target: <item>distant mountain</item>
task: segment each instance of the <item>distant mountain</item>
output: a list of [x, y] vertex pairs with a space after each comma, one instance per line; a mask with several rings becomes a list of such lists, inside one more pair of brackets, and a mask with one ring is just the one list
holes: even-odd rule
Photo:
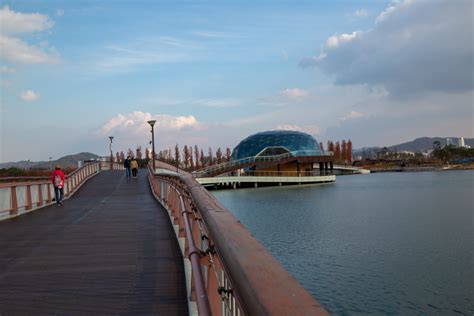
[[[396, 151], [401, 152], [399, 151], [421, 152], [425, 152], [433, 149], [433, 144], [435, 141], [439, 141], [442, 147], [446, 145], [446, 137], [443, 138], [439, 137], [421, 137], [409, 142], [404, 143], [387, 147], [391, 151]], [[465, 144], [474, 147], [474, 138], [465, 138]], [[456, 137], [450, 137], [453, 138], [458, 138]]]
[[50, 165], [54, 165], [59, 164], [62, 168], [71, 167], [77, 167], [78, 161], [91, 160], [95, 160], [101, 157], [97, 155], [92, 153], [85, 152], [76, 154], [64, 156], [56, 160], [52, 160], [51, 163], [48, 161], [41, 161], [37, 162], [27, 161], [9, 162], [5, 163], [0, 163], [0, 169], [14, 167], [22, 169], [31, 168], [39, 168], [43, 169], [50, 168]]
[[[386, 146], [389, 151], [394, 151], [401, 152], [405, 151], [416, 152], [426, 152], [433, 149], [433, 144], [435, 141], [439, 141], [442, 147], [446, 145], [446, 137], [422, 137], [416, 139], [412, 141], [390, 146]], [[376, 158], [379, 151], [382, 150], [382, 147], [363, 147], [365, 148], [353, 149], [353, 156], [360, 156], [363, 158]], [[474, 147], [474, 138], [465, 138], [465, 144]], [[458, 138], [456, 137], [450, 137], [453, 138]]]

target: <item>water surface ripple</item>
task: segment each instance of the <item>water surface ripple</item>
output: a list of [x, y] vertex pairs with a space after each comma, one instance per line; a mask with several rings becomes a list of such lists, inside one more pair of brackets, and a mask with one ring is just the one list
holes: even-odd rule
[[398, 173], [344, 176], [338, 176], [336, 184], [296, 187], [281, 187], [218, 191], [212, 192], [249, 230], [331, 313], [341, 315], [374, 314], [390, 314], [413, 315], [423, 314], [474, 315], [474, 171], [447, 171], [443, 172]]

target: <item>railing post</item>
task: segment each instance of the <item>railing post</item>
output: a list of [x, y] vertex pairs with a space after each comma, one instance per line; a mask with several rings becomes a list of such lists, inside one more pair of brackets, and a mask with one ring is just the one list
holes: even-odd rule
[[26, 196], [26, 203], [25, 210], [31, 210], [32, 208], [32, 202], [31, 189], [31, 185], [27, 185]]
[[39, 207], [43, 205], [43, 199], [42, 188], [42, 184], [38, 184], [38, 201], [37, 206]]
[[51, 203], [52, 201], [51, 187], [52, 185], [53, 184], [49, 183], [47, 185], [47, 199], [48, 197], [47, 203]]
[[18, 204], [16, 190], [16, 186], [12, 186], [11, 189], [11, 204], [12, 208], [10, 212], [10, 215], [16, 215], [18, 212]]

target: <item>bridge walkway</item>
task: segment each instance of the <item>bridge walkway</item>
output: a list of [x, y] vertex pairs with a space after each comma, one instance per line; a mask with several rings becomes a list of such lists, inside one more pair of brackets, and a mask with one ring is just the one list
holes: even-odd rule
[[145, 172], [140, 170], [139, 178], [126, 179], [123, 171], [111, 171], [103, 172], [86, 182], [76, 194], [65, 202], [63, 207], [52, 206], [12, 219], [0, 222], [0, 315], [121, 315], [125, 314], [142, 315], [188, 315], [184, 270], [182, 256], [166, 211], [154, 198], [149, 188]]

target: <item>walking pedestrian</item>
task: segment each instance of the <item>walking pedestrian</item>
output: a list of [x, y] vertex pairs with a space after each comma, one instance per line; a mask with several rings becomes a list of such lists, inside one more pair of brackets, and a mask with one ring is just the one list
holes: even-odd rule
[[54, 186], [55, 199], [57, 206], [63, 206], [64, 188], [63, 190], [65, 177], [60, 165], [56, 165], [51, 178], [53, 186]]
[[130, 162], [130, 156], [126, 156], [128, 157], [124, 160], [124, 165], [126, 172], [126, 177], [129, 178], [131, 177], [130, 164], [131, 160]]
[[138, 170], [138, 163], [136, 159], [134, 158], [133, 158], [130, 164], [130, 165], [132, 169], [132, 173], [134, 178], [138, 177], [137, 176]]

